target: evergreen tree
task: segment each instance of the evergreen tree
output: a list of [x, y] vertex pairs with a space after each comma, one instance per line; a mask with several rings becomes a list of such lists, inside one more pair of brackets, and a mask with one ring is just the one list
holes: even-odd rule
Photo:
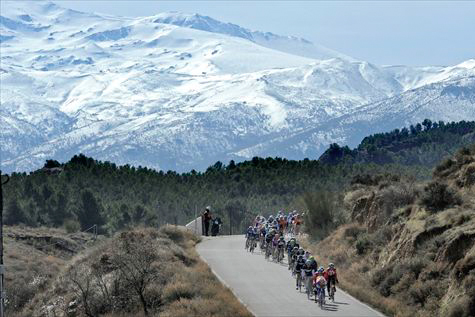
[[104, 224], [104, 220], [101, 214], [102, 210], [93, 193], [89, 190], [84, 190], [81, 194], [79, 208], [77, 211], [77, 215], [81, 226], [81, 230], [84, 230], [96, 225], [100, 228]]
[[12, 199], [8, 201], [6, 208], [5, 218], [4, 220], [6, 225], [28, 224], [28, 218], [25, 212], [20, 206], [18, 203], [17, 199]]

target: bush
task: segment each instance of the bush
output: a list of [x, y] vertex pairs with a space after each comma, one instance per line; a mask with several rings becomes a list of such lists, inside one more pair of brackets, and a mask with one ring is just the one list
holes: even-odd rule
[[387, 297], [391, 295], [391, 287], [398, 283], [399, 281], [402, 277], [404, 272], [400, 265], [395, 265], [392, 270], [387, 273], [390, 273], [386, 275], [378, 286], [378, 289], [381, 295]]
[[384, 246], [390, 241], [391, 241], [393, 235], [392, 228], [389, 226], [382, 226], [382, 227], [371, 235], [371, 241], [376, 245], [380, 246]]
[[304, 222], [306, 231], [314, 238], [320, 239], [326, 236], [327, 232], [334, 227], [334, 224], [337, 206], [336, 205], [337, 197], [333, 193], [321, 190], [313, 193], [305, 193], [302, 198], [306, 208], [308, 211], [305, 216]]
[[164, 302], [169, 303], [171, 303], [175, 301], [178, 301], [184, 298], [186, 299], [190, 299], [194, 298], [196, 294], [195, 293], [196, 291], [194, 290], [192, 285], [186, 283], [175, 281], [175, 282], [167, 285], [163, 291], [163, 298]]
[[449, 170], [456, 165], [456, 162], [454, 160], [450, 159], [447, 159], [442, 162], [442, 163], [435, 167], [434, 171], [434, 175], [437, 176], [441, 176], [444, 171]]
[[441, 282], [436, 280], [432, 280], [422, 281], [418, 280], [413, 284], [409, 290], [409, 294], [412, 301], [416, 304], [423, 306], [427, 303], [428, 298], [433, 297], [439, 299], [444, 295], [445, 289], [441, 284]]
[[364, 234], [360, 236], [359, 236], [355, 243], [355, 245], [356, 251], [358, 255], [362, 255], [366, 253], [371, 247], [372, 245], [372, 243], [368, 234]]
[[356, 239], [361, 233], [365, 232], [365, 229], [360, 226], [356, 225], [352, 225], [344, 229], [344, 231], [343, 234], [345, 238], [349, 238]]
[[383, 203], [385, 211], [389, 214], [395, 209], [412, 204], [416, 200], [417, 193], [414, 188], [412, 188], [406, 184], [398, 183], [399, 184], [389, 186], [381, 190], [380, 193], [381, 199]]
[[74, 233], [79, 231], [81, 227], [79, 222], [76, 220], [70, 219], [65, 221], [63, 226], [67, 233]]
[[447, 316], [452, 317], [471, 317], [475, 316], [475, 294], [465, 294], [465, 295], [453, 302], [451, 304], [448, 308], [448, 311]]
[[447, 184], [435, 181], [430, 183], [424, 188], [424, 192], [422, 198], [422, 204], [427, 207], [428, 210], [434, 212], [440, 211], [452, 206], [461, 204], [461, 200], [453, 190], [449, 188]]

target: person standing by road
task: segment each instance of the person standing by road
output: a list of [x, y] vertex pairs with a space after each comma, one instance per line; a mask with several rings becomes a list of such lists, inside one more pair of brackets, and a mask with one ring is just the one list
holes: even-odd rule
[[207, 236], [209, 235], [209, 228], [211, 220], [212, 219], [210, 211], [210, 206], [206, 207], [204, 212], [202, 216], [202, 218], [204, 225], [204, 235]]

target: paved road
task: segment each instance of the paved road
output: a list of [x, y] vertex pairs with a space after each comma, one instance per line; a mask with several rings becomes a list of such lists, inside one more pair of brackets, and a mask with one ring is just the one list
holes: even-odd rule
[[198, 254], [207, 262], [214, 272], [235, 294], [248, 308], [256, 316], [340, 316], [384, 316], [338, 289], [334, 303], [327, 301], [325, 309], [321, 309], [316, 303], [307, 299], [305, 294], [295, 290], [295, 281], [291, 276], [286, 265], [274, 263], [266, 260], [262, 254], [258, 251], [251, 255], [244, 250], [244, 236], [235, 236], [207, 237], [197, 246]]

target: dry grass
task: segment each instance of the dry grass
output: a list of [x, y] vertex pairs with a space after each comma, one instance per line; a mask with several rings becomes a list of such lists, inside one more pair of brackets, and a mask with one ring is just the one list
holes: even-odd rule
[[[205, 263], [200, 260], [194, 248], [199, 238], [185, 230], [167, 225], [159, 230], [148, 228], [138, 228], [120, 233], [75, 257], [55, 280], [51, 289], [37, 296], [23, 312], [23, 316], [61, 316], [68, 310], [76, 316], [83, 316], [87, 313], [96, 316], [144, 316], [147, 309], [148, 316], [252, 316], [245, 307], [216, 278]], [[150, 282], [144, 286], [140, 294], [136, 288], [137, 277], [144, 272], [148, 272], [143, 277]], [[135, 274], [128, 274], [137, 267], [139, 268]]]
[[[69, 235], [64, 231], [59, 229], [16, 227], [11, 227], [7, 226], [5, 229], [5, 259], [6, 273], [5, 286], [7, 291], [6, 310], [9, 315], [14, 316], [28, 304], [37, 293], [43, 292], [50, 286], [51, 282], [61, 271], [74, 254], [75, 250], [79, 250], [83, 248], [81, 241], [86, 242], [92, 238], [86, 234], [81, 234], [73, 236]], [[62, 247], [56, 247], [56, 245], [50, 245], [55, 242], [64, 242], [61, 246], [67, 246], [69, 251]]]

